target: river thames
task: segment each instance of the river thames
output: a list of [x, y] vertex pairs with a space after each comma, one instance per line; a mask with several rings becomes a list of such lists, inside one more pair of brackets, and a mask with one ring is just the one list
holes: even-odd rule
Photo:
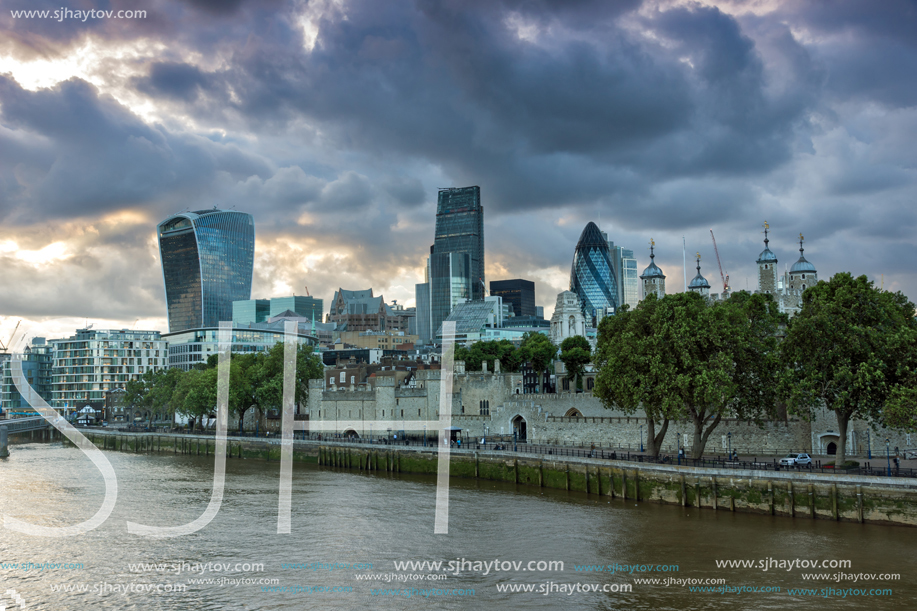
[[[207, 527], [191, 535], [156, 540], [127, 533], [126, 521], [157, 526], [177, 526], [198, 519], [211, 497], [213, 458], [107, 452], [118, 477], [118, 504], [101, 527], [80, 536], [51, 539], [0, 530], [0, 595], [0, 606], [33, 610], [106, 609], [216, 610], [221, 609], [464, 609], [780, 609], [909, 609], [917, 607], [912, 565], [917, 532], [911, 528], [765, 516], [669, 506], [484, 481], [451, 479], [449, 535], [434, 535], [436, 477], [357, 472], [294, 464], [291, 535], [277, 535], [279, 463], [228, 459], [225, 496], [220, 511]], [[94, 516], [104, 497], [103, 478], [81, 451], [56, 444], [13, 445], [11, 458], [0, 462], [0, 513], [43, 526], [67, 526]], [[728, 566], [725, 561], [750, 561], [751, 567]]]

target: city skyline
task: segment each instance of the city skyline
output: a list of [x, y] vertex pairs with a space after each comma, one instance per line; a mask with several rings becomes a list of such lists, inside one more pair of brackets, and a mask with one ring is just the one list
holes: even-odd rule
[[0, 215], [0, 260], [10, 289], [0, 299], [0, 333], [8, 333], [21, 317], [24, 334], [61, 338], [79, 327], [167, 329], [165, 296], [152, 226], [176, 211], [217, 207], [250, 211], [258, 225], [253, 294], [262, 297], [311, 293], [328, 300], [338, 286], [367, 287], [409, 306], [424, 275], [439, 187], [479, 184], [487, 201], [485, 279], [527, 278], [536, 283], [537, 303], [549, 318], [556, 294], [566, 288], [572, 247], [583, 225], [592, 220], [617, 244], [634, 251], [638, 270], [648, 265], [650, 237], [669, 292], [683, 291], [682, 235], [689, 255], [701, 251], [705, 277], [717, 288], [719, 276], [708, 230], [713, 229], [734, 290], [755, 289], [762, 220], [772, 223], [771, 246], [782, 267], [795, 261], [799, 232], [825, 280], [838, 271], [868, 275], [876, 284], [917, 297], [917, 277], [908, 264], [917, 253], [912, 206], [914, 145], [906, 136], [917, 121], [908, 12], [894, 2], [870, 9], [868, 20], [854, 3], [829, 9], [792, 3], [584, 4], [576, 8], [518, 7], [500, 3], [435, 14], [409, 2], [260, 6], [245, 2], [206, 7], [156, 0], [147, 20], [43, 23], [0, 16], [6, 46], [0, 52]]

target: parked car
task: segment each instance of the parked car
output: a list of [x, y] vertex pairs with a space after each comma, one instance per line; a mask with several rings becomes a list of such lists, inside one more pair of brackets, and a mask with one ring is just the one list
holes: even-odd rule
[[796, 465], [801, 466], [809, 466], [813, 463], [811, 457], [806, 453], [791, 453], [780, 460], [780, 466], [792, 466]]

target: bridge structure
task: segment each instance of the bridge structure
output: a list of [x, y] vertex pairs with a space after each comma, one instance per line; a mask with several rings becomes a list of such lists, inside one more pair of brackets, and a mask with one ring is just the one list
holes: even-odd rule
[[0, 426], [6, 426], [8, 435], [39, 430], [43, 430], [51, 426], [46, 419], [40, 416], [27, 417], [8, 419], [0, 419]]

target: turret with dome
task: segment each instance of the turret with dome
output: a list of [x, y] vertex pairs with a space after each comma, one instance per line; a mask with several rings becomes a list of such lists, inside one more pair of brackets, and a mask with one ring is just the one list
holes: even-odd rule
[[692, 279], [688, 286], [688, 290], [697, 292], [703, 296], [709, 296], [710, 286], [706, 279], [702, 275], [700, 271], [700, 261], [701, 257], [699, 252], [696, 256], [697, 262], [697, 267], [696, 265], [697, 272], [696, 276]]
[[655, 243], [652, 239], [650, 242], [650, 254], [651, 262], [640, 277], [643, 282], [644, 296], [655, 294], [659, 299], [665, 296], [665, 276], [660, 268], [654, 263], [654, 249]]

